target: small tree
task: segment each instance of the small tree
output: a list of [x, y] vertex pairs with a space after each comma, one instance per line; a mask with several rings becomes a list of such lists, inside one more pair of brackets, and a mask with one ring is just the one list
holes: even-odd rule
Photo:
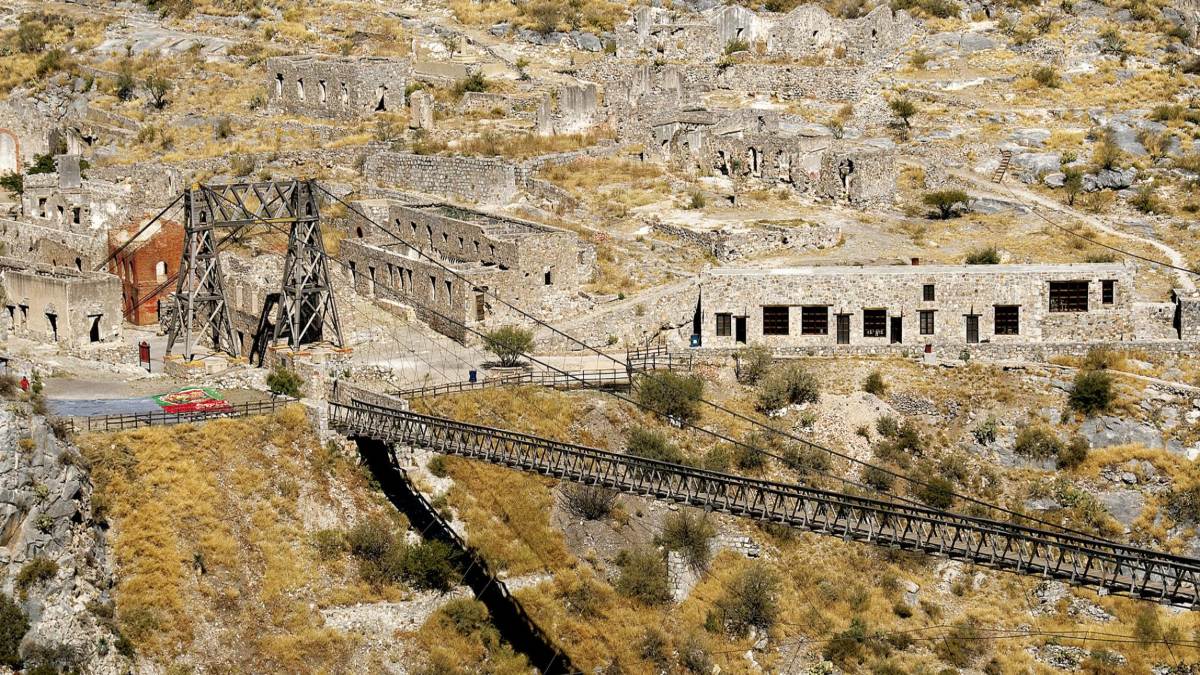
[[1112, 377], [1105, 371], [1080, 371], [1076, 376], [1069, 397], [1069, 403], [1072, 408], [1086, 415], [1090, 415], [1108, 410], [1114, 397]]
[[532, 331], [513, 326], [504, 326], [489, 332], [485, 337], [485, 348], [499, 358], [501, 367], [514, 367], [519, 365], [523, 355], [531, 350], [534, 344], [534, 337]]
[[1063, 187], [1064, 191], [1067, 196], [1067, 202], [1069, 206], [1074, 206], [1077, 196], [1082, 193], [1084, 188], [1083, 181], [1083, 173], [1078, 167], [1065, 167], [1063, 171], [1064, 176], [1063, 181]]
[[740, 349], [734, 356], [736, 364], [736, 374], [739, 382], [751, 385], [756, 384], [767, 374], [773, 361], [772, 352], [768, 347], [761, 345], [753, 345]]
[[947, 189], [926, 193], [922, 198], [922, 202], [926, 205], [937, 209], [937, 217], [944, 220], [955, 216], [957, 208], [961, 205], [965, 208], [969, 198], [965, 191], [958, 189]]
[[28, 620], [25, 614], [17, 604], [7, 595], [0, 594], [0, 664], [13, 668], [18, 668], [22, 665], [19, 649], [22, 640], [29, 628]]
[[998, 250], [994, 247], [985, 247], [987, 248], [975, 249], [968, 253], [964, 260], [965, 264], [973, 265], [988, 264], [999, 264], [1000, 260], [1000, 255]]
[[456, 34], [448, 33], [441, 36], [440, 40], [442, 45], [448, 52], [449, 56], [453, 57], [460, 47], [460, 39]]
[[296, 372], [279, 364], [267, 377], [266, 382], [268, 388], [273, 394], [286, 396], [297, 399], [302, 397], [302, 389], [305, 382]]
[[161, 110], [165, 108], [168, 102], [167, 96], [173, 89], [173, 82], [167, 77], [156, 71], [144, 80], [144, 85], [150, 96], [151, 105], [157, 110]]
[[882, 396], [886, 392], [887, 386], [881, 374], [877, 371], [872, 371], [864, 381], [863, 390], [868, 393], [878, 396]]
[[727, 588], [726, 594], [717, 602], [723, 616], [726, 630], [735, 637], [745, 636], [751, 628], [766, 632], [775, 624], [778, 618], [778, 596], [779, 582], [775, 575], [764, 565], [760, 563], [751, 566], [741, 573]]
[[615, 587], [619, 593], [650, 605], [658, 605], [669, 601], [671, 597], [668, 585], [667, 567], [661, 555], [650, 547], [621, 550], [615, 561], [620, 571]]
[[917, 107], [915, 103], [906, 97], [903, 96], [892, 99], [889, 103], [889, 107], [894, 116], [901, 121], [906, 129], [911, 128], [910, 120], [917, 112]]
[[127, 57], [119, 62], [117, 69], [117, 73], [114, 85], [114, 93], [121, 101], [128, 101], [133, 98], [136, 88], [136, 79], [132, 60]]
[[696, 375], [684, 375], [668, 371], [647, 373], [638, 379], [637, 398], [641, 404], [670, 419], [689, 424], [699, 418], [699, 403], [703, 395], [704, 381]]

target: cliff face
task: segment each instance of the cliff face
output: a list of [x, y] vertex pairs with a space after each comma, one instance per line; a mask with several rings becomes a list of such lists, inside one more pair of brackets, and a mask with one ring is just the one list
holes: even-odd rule
[[28, 618], [30, 628], [21, 643], [20, 654], [28, 665], [48, 664], [61, 668], [78, 668], [95, 673], [118, 673], [124, 670], [117, 646], [125, 647], [112, 627], [110, 591], [113, 579], [104, 526], [96, 520], [91, 484], [78, 450], [55, 436], [41, 416], [30, 416], [22, 405], [0, 411], [0, 480], [0, 564], [4, 570], [0, 591], [14, 599]]

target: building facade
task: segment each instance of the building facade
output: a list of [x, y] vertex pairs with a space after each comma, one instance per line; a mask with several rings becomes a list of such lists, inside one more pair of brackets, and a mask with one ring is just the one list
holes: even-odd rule
[[696, 319], [703, 347], [732, 348], [752, 342], [774, 348], [797, 348], [833, 345], [879, 345], [902, 344], [943, 346], [988, 343], [1114, 342], [1135, 340], [1149, 328], [1169, 328], [1158, 335], [1188, 336], [1189, 326], [1143, 327], [1138, 323], [1152, 314], [1133, 301], [1134, 267], [1122, 263], [1045, 265], [910, 265], [859, 267], [833, 266], [755, 270], [743, 269], [712, 269], [702, 274], [700, 310]]
[[273, 111], [319, 118], [336, 119], [356, 119], [380, 112], [399, 112], [405, 110], [405, 92], [411, 72], [411, 64], [407, 59], [369, 58], [276, 57], [266, 60], [268, 103]]

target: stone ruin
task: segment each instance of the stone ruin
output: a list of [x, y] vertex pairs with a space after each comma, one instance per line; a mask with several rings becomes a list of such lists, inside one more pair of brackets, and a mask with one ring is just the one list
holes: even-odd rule
[[307, 57], [280, 57], [268, 59], [265, 64], [269, 109], [274, 113], [285, 113], [319, 118], [354, 119], [380, 112], [397, 112], [405, 109], [405, 91], [411, 76], [412, 65], [407, 59], [377, 58], [320, 58]]

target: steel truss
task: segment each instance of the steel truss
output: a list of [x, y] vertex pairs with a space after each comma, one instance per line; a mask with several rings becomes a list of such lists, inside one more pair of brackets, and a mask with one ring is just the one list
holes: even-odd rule
[[635, 457], [452, 420], [384, 407], [352, 399], [349, 404], [330, 403], [330, 426], [343, 434], [424, 448], [581, 483], [607, 487], [622, 492], [678, 502], [872, 544], [917, 551], [1018, 573], [1058, 579], [1108, 592], [1195, 608], [1200, 597], [1200, 560], [1087, 537], [789, 484], [775, 483]]
[[293, 180], [268, 182], [197, 186], [185, 192], [185, 239], [174, 302], [175, 316], [170, 326], [167, 353], [181, 337], [185, 359], [191, 360], [195, 352], [195, 337], [209, 333], [213, 349], [238, 357], [241, 346], [235, 338], [220, 267], [219, 248], [231, 235], [216, 241], [216, 228], [230, 229], [232, 233], [257, 225], [279, 228], [287, 225], [289, 238], [276, 320], [272, 333], [273, 343], [286, 339], [289, 346], [296, 349], [305, 344], [327, 340], [340, 347], [345, 345], [329, 277], [314, 182]]

